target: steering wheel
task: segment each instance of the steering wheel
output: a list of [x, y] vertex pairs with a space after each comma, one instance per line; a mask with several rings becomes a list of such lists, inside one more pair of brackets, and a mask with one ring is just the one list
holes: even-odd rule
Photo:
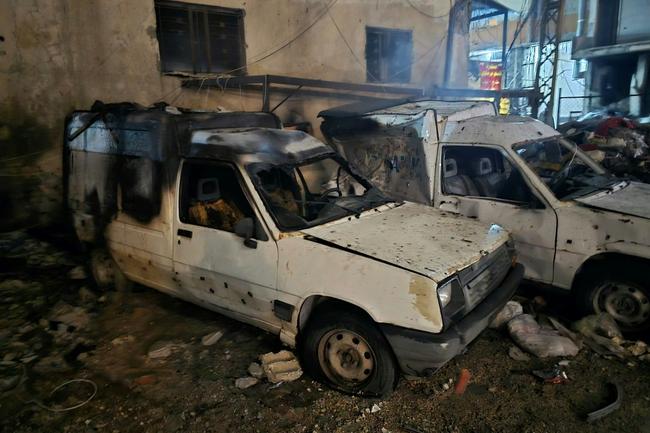
[[564, 168], [553, 176], [549, 184], [549, 188], [556, 193], [565, 183], [569, 176], [571, 166]]
[[342, 197], [342, 193], [339, 187], [337, 185], [336, 187], [330, 188], [326, 190], [320, 195], [318, 196], [318, 200], [322, 200], [326, 198], [329, 194], [333, 192], [337, 192], [339, 197]]

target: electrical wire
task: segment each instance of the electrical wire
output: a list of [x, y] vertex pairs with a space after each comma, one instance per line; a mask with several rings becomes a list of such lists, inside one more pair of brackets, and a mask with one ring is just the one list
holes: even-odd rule
[[[255, 59], [243, 66], [227, 71], [220, 73], [218, 77], [222, 77], [247, 68], [247, 67], [265, 60], [290, 45], [301, 37], [322, 19], [337, 2], [339, 0], [332, 0], [311, 23], [288, 40], [280, 44], [277, 48], [266, 50], [267, 53], [263, 53], [256, 55], [261, 57]], [[254, 59], [256, 56], [252, 56]]]
[[437, 16], [433, 15], [430, 14], [422, 10], [413, 4], [412, 0], [407, 0], [408, 5], [419, 13], [431, 19], [442, 19], [448, 17], [451, 13], [452, 6], [452, 2], [450, 0], [450, 12], [446, 13], [447, 14]]
[[51, 398], [57, 391], [66, 386], [73, 383], [85, 383], [90, 384], [93, 390], [92, 394], [85, 400], [81, 402], [71, 406], [62, 408], [51, 407], [47, 406], [40, 402], [34, 399], [23, 402], [26, 404], [34, 404], [39, 407], [46, 410], [56, 413], [70, 411], [82, 407], [93, 399], [97, 393], [98, 389], [97, 385], [92, 381], [88, 379], [73, 379], [65, 382], [59, 385], [51, 391], [49, 397]]
[[[349, 51], [352, 56], [355, 60], [361, 67], [368, 76], [370, 76], [373, 81], [378, 82], [379, 80], [371, 74], [363, 64], [359, 58], [356, 54], [347, 40], [341, 30], [334, 18], [331, 14], [329, 10], [326, 12], [334, 25], [339, 35], [345, 44]], [[381, 86], [382, 91], [385, 92], [384, 86]]]

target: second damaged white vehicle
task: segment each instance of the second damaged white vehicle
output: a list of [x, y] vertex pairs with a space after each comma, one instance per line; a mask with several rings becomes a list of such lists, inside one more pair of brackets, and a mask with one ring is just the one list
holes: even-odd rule
[[[172, 114], [164, 110], [122, 106], [97, 112], [75, 112], [67, 124], [68, 202], [79, 238], [93, 248], [105, 245], [115, 265], [113, 278], [138, 282], [279, 335], [284, 344], [299, 348], [303, 366], [309, 373], [342, 391], [382, 396], [394, 388], [400, 370], [413, 375], [428, 375], [463, 350], [512, 296], [523, 275], [523, 266], [516, 264], [506, 231], [415, 203], [397, 203], [383, 195], [329, 147], [303, 132], [281, 130], [276, 117], [261, 113]], [[334, 174], [323, 180], [322, 172]]]

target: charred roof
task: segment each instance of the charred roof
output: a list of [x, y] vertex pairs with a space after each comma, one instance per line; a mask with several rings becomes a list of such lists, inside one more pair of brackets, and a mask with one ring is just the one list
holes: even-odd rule
[[244, 129], [195, 131], [192, 135], [190, 147], [183, 152], [183, 156], [207, 159], [241, 159], [245, 157], [250, 162], [288, 163], [302, 161], [318, 156], [334, 153], [333, 149], [311, 136], [301, 131], [271, 129], [267, 128], [246, 128]]

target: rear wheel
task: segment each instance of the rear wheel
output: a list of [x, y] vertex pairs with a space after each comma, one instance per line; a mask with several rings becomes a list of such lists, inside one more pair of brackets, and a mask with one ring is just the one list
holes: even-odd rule
[[385, 396], [393, 390], [397, 381], [397, 366], [387, 341], [373, 322], [360, 313], [352, 309], [341, 311], [315, 311], [315, 316], [309, 323], [302, 341], [302, 356], [305, 369], [313, 376], [325, 382], [332, 387], [345, 392], [373, 396]]
[[640, 332], [650, 329], [650, 283], [642, 278], [641, 270], [637, 267], [622, 267], [616, 269], [616, 276], [612, 270], [596, 270], [591, 272], [589, 276], [580, 283], [581, 301], [584, 313], [609, 313], [617, 322], [623, 331], [630, 332]]

